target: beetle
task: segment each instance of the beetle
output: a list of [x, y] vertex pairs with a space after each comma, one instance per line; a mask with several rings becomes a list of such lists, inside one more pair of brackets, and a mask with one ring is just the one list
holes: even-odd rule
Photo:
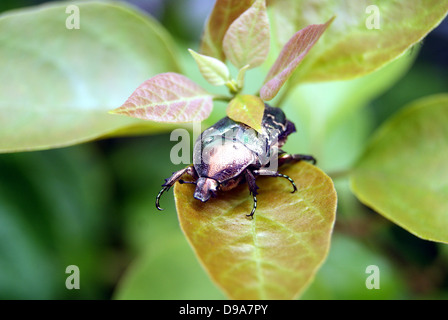
[[[294, 194], [297, 189], [293, 179], [286, 175], [279, 173], [276, 169], [272, 170], [271, 166], [276, 162], [278, 168], [284, 164], [304, 160], [316, 164], [316, 160], [313, 156], [298, 154], [288, 154], [281, 149], [286, 141], [288, 136], [296, 131], [295, 125], [287, 119], [283, 111], [279, 108], [265, 104], [265, 108], [262, 120], [262, 129], [258, 132], [244, 124], [225, 117], [201, 133], [195, 143], [193, 153], [193, 164], [181, 170], [175, 172], [166, 180], [156, 198], [156, 206], [157, 210], [163, 210], [159, 205], [160, 196], [177, 182], [182, 183], [191, 183], [196, 185], [194, 198], [204, 202], [217, 195], [218, 191], [226, 191], [234, 188], [241, 183], [246, 182], [253, 197], [253, 207], [248, 217], [253, 218], [257, 205], [257, 193], [256, 177], [260, 175], [286, 178], [292, 185]], [[185, 181], [181, 179], [185, 175], [190, 175], [194, 181]]]

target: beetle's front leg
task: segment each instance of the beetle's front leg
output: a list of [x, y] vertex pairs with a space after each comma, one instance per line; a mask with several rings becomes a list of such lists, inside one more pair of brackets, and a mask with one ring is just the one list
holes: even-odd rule
[[258, 187], [256, 184], [255, 177], [253, 173], [248, 169], [245, 170], [245, 175], [246, 181], [248, 184], [250, 192], [253, 196], [253, 200], [254, 202], [252, 210], [250, 214], [246, 215], [248, 217], [253, 218], [253, 216], [257, 207], [257, 200], [256, 196], [258, 193], [257, 191]]
[[189, 183], [179, 179], [185, 174], [188, 174], [194, 178], [196, 180], [198, 177], [193, 165], [178, 171], [174, 172], [170, 178], [166, 179], [165, 178], [165, 183], [161, 186], [163, 187], [158, 194], [156, 198], [156, 208], [160, 211], [164, 210], [159, 206], [159, 200], [162, 194], [166, 191], [170, 189], [173, 184], [177, 181], [184, 183]]
[[317, 162], [317, 161], [314, 157], [310, 155], [294, 154], [288, 154], [281, 150], [279, 150], [278, 163], [279, 167], [280, 166], [287, 163], [296, 162], [303, 160], [307, 161], [311, 161], [314, 166]]
[[297, 191], [297, 188], [293, 179], [286, 175], [273, 171], [263, 168], [256, 170], [253, 171], [255, 175], [261, 175], [273, 177], [281, 177], [285, 178], [291, 183], [293, 187], [293, 191], [290, 193], [293, 193]]

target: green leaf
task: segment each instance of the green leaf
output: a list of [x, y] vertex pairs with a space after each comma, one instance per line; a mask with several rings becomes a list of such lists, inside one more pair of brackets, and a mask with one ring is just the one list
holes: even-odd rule
[[[349, 169], [358, 158], [364, 149], [367, 137], [371, 134], [372, 118], [371, 111], [365, 107], [370, 101], [384, 92], [402, 77], [412, 64], [419, 51], [413, 49], [412, 54], [406, 54], [377, 71], [363, 77], [349, 80], [312, 83], [304, 83], [294, 89], [285, 101], [283, 108], [288, 118], [295, 123], [296, 128], [300, 128], [298, 133], [290, 135], [284, 150], [295, 150], [301, 153], [312, 154], [318, 159], [320, 168], [327, 172], [332, 171], [343, 171]], [[299, 151], [296, 146], [301, 146]]]
[[203, 203], [193, 198], [194, 186], [185, 184], [176, 184], [174, 190], [178, 215], [182, 229], [204, 267], [216, 284], [232, 299], [292, 299], [297, 297], [308, 285], [327, 255], [335, 217], [336, 203], [336, 194], [331, 180], [318, 168], [303, 162], [282, 168], [281, 172], [290, 176], [295, 182], [298, 188], [297, 193], [291, 193], [291, 184], [285, 179], [277, 179], [269, 177], [258, 177], [257, 182], [259, 187], [258, 206], [253, 220], [247, 218], [246, 214], [250, 213], [252, 206], [252, 198], [249, 194], [247, 186], [241, 185], [230, 191], [220, 192], [217, 197]]
[[66, 21], [71, 15], [66, 13], [67, 2], [46, 4], [42, 6], [23, 9], [0, 15], [0, 29], [9, 31], [0, 33], [0, 97], [0, 152], [7, 152], [42, 149], [64, 146], [91, 140], [118, 131], [124, 133], [126, 128], [140, 126], [139, 131], [159, 130], [169, 127], [134, 119], [109, 115], [108, 111], [121, 105], [135, 88], [145, 80], [158, 73], [178, 70], [171, 39], [164, 29], [153, 19], [122, 3], [90, 2], [72, 2], [68, 4], [78, 6], [80, 13], [80, 29], [66, 29]]
[[164, 73], [155, 76], [141, 84], [132, 94], [122, 106], [112, 111], [111, 113], [122, 114], [132, 117], [148, 120], [163, 122], [182, 122], [201, 121], [205, 119], [209, 116], [213, 106], [213, 95], [209, 93], [199, 86], [194, 82], [181, 74], [173, 73]]
[[314, 25], [310, 25], [294, 34], [292, 38], [286, 43], [274, 64], [271, 68], [260, 91], [260, 97], [264, 100], [270, 100], [275, 97], [282, 86], [289, 78], [314, 45], [318, 40], [334, 19], [334, 17], [324, 24]]
[[[118, 174], [113, 178], [122, 190], [120, 194], [120, 209], [123, 218], [120, 222], [120, 236], [126, 248], [126, 252], [132, 252], [132, 260], [127, 266], [115, 287], [114, 298], [119, 299], [219, 299], [225, 298], [218, 288], [213, 284], [200, 265], [180, 229], [174, 203], [174, 197], [171, 191], [164, 194], [162, 201], [165, 211], [159, 212], [154, 205], [155, 197], [160, 190], [160, 186], [169, 173], [181, 169], [169, 160], [173, 142], [170, 142], [170, 134], [153, 135], [150, 139], [130, 139], [108, 152], [108, 162], [110, 169]], [[142, 152], [142, 150], [156, 150], [157, 157], [154, 152]], [[125, 162], [133, 165], [123, 165]]]
[[[275, 0], [271, 8], [271, 22], [278, 41], [276, 45], [279, 50], [295, 32], [310, 24], [325, 20], [336, 14], [335, 21], [316, 46], [303, 62], [295, 74], [293, 82], [337, 80], [348, 79], [364, 75], [373, 71], [402, 55], [405, 51], [418, 42], [440, 23], [447, 13], [448, 9], [448, 0], [418, 0], [405, 2], [398, 0], [391, 0], [375, 1], [373, 6], [370, 0], [346, 1], [323, 0], [318, 2], [310, 0]], [[379, 29], [372, 28], [372, 23], [378, 17]]]
[[[335, 232], [332, 238], [331, 250], [327, 259], [314, 280], [303, 296], [303, 299], [320, 300], [388, 300], [403, 299], [406, 295], [405, 277], [403, 273], [376, 248], [365, 245], [359, 237], [350, 237]], [[373, 265], [379, 268], [379, 278], [380, 290], [368, 289], [365, 284], [370, 274], [366, 272], [367, 267]]]
[[265, 107], [263, 101], [259, 97], [252, 95], [238, 95], [231, 100], [226, 110], [228, 117], [235, 121], [241, 122], [251, 127], [259, 132], [262, 128], [261, 124], [262, 122]]
[[448, 94], [441, 94], [418, 100], [411, 104], [383, 125], [376, 133], [365, 152], [356, 165], [351, 176], [352, 190], [361, 201], [395, 223], [421, 238], [435, 241], [448, 242], [448, 148]]
[[234, 20], [237, 18], [253, 4], [253, 0], [217, 0], [205, 26], [201, 41], [201, 52], [206, 55], [214, 57], [222, 61], [226, 60], [222, 47], [222, 43], [227, 30]]
[[[120, 281], [114, 296], [115, 299], [124, 300], [191, 300], [222, 299], [226, 297], [216, 288], [201, 268], [198, 262], [181, 232], [180, 233], [177, 227], [176, 232], [166, 233], [158, 237], [151, 236], [151, 240], [158, 244], [158, 248], [151, 248], [154, 250], [148, 250], [142, 254], [136, 259]], [[158, 215], [150, 215], [152, 224], [159, 224], [160, 220]], [[175, 218], [175, 212], [166, 214], [172, 214]], [[146, 216], [148, 214], [146, 206]]]
[[211, 84], [217, 86], [223, 85], [230, 80], [230, 74], [229, 70], [225, 64], [221, 61], [215, 58], [204, 55], [199, 54], [189, 48], [189, 51], [195, 60], [203, 77]]
[[[107, 298], [111, 275], [116, 274], [118, 270], [113, 258], [115, 254], [107, 244], [110, 237], [110, 205], [112, 198], [110, 173], [101, 154], [90, 143], [85, 145], [48, 151], [15, 153], [0, 156], [0, 241], [0, 288], [0, 299], [82, 299]], [[67, 290], [64, 284], [68, 274], [65, 273], [66, 266], [76, 264], [81, 269], [81, 290]], [[107, 265], [107, 276], [105, 272], [104, 265]]]
[[230, 60], [233, 65], [240, 69], [249, 64], [251, 69], [260, 66], [265, 60], [269, 52], [270, 42], [270, 33], [269, 22], [266, 10], [265, 0], [256, 0], [254, 4], [231, 24], [226, 33], [223, 40], [223, 49], [227, 58]]

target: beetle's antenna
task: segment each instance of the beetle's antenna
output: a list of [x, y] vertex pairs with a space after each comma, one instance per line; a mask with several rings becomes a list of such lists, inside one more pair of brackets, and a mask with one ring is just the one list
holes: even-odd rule
[[156, 198], [156, 202], [155, 203], [156, 207], [159, 211], [163, 211], [164, 209], [159, 206], [159, 200], [161, 196], [165, 191], [169, 190], [170, 186], [163, 186], [163, 187], [158, 194]]
[[252, 220], [253, 218], [253, 216], [257, 207], [257, 200], [256, 195], [253, 194], [253, 198], [254, 202], [252, 210], [250, 214], [246, 215], [246, 216], [251, 218]]

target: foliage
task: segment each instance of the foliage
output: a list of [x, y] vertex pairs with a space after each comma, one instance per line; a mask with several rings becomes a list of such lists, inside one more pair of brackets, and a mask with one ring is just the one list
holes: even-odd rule
[[[394, 222], [420, 237], [435, 241], [448, 242], [448, 236], [446, 229], [448, 222], [448, 201], [448, 187], [447, 183], [448, 171], [446, 164], [447, 154], [446, 143], [448, 139], [448, 94], [441, 94], [416, 101], [402, 110], [380, 128], [367, 146], [365, 151], [354, 167], [351, 178], [353, 191], [362, 201]], [[423, 167], [425, 174], [421, 175]]]
[[175, 193], [177, 209], [181, 227], [202, 263], [208, 271], [213, 279], [232, 299], [292, 299], [304, 290], [327, 255], [335, 217], [336, 201], [336, 193], [330, 178], [315, 167], [305, 163], [298, 163], [282, 171], [293, 179], [300, 190], [291, 195], [289, 183], [278, 179], [262, 177], [257, 180], [260, 190], [257, 196], [259, 203], [256, 215], [253, 221], [246, 218], [245, 214], [250, 211], [251, 203], [242, 185], [234, 192], [228, 192], [206, 204], [200, 203], [193, 198], [194, 188], [190, 185], [176, 185]]
[[[124, 3], [90, 2], [70, 2], [82, 11], [81, 29], [65, 28], [68, 2], [56, 2], [5, 13], [0, 16], [0, 40], [0, 97], [0, 151], [5, 153], [56, 148], [102, 138], [161, 133], [193, 121], [204, 121], [206, 125], [225, 114], [260, 131], [264, 100], [284, 109], [287, 117], [301, 129], [300, 135], [292, 135], [284, 149], [293, 153], [312, 152], [319, 160], [319, 166], [335, 178], [342, 224], [353, 211], [364, 212], [354, 196], [392, 222], [425, 239], [447, 243], [448, 155], [445, 151], [448, 140], [446, 129], [448, 100], [446, 93], [432, 96], [413, 102], [380, 126], [369, 140], [367, 104], [391, 86], [409, 68], [418, 52], [411, 49], [443, 20], [448, 11], [448, 1], [414, 1], [410, 3], [394, 0], [375, 2], [381, 16], [379, 28], [368, 28], [370, 0], [356, 2], [292, 0], [252, 1], [217, 0], [210, 14], [201, 37], [200, 53], [190, 49], [186, 57], [187, 45], [173, 40], [168, 32], [151, 17]], [[299, 296], [310, 285], [309, 295], [338, 290], [338, 286], [327, 287], [330, 266], [340, 270], [339, 258], [347, 247], [366, 259], [375, 258], [391, 280], [397, 277], [389, 263], [339, 235], [334, 259], [329, 248], [336, 210], [336, 195], [332, 181], [322, 170], [307, 164], [300, 163], [280, 169], [296, 180], [299, 192], [291, 195], [282, 179], [260, 178], [259, 208], [253, 221], [245, 218], [250, 198], [243, 185], [203, 204], [192, 199], [192, 185], [178, 185], [174, 188], [176, 209], [181, 227], [196, 256], [211, 278], [229, 298], [272, 299], [290, 299]], [[148, 145], [149, 155], [143, 155], [140, 146], [111, 152], [110, 168], [118, 175], [117, 189], [131, 187], [123, 212], [139, 212], [130, 220], [145, 221], [146, 228], [139, 223], [126, 233], [137, 260], [122, 279], [115, 292], [115, 298], [222, 298], [202, 272], [192, 257], [172, 218], [157, 216], [168, 235], [158, 231], [152, 215], [149, 223], [147, 195], [156, 193], [158, 184], [175, 168], [165, 162], [170, 153], [165, 141], [153, 135]], [[59, 221], [47, 243], [63, 238], [64, 230], [69, 230], [72, 210], [89, 212], [93, 220], [86, 221], [87, 237], [94, 237], [96, 220], [104, 215], [104, 198], [111, 198], [109, 192], [93, 205], [91, 197], [83, 191], [88, 179], [66, 191], [62, 180], [83, 175], [75, 154], [64, 160], [76, 175], [58, 171], [60, 181], [52, 181], [50, 171], [42, 177], [21, 167], [22, 154], [5, 156], [0, 166], [27, 181], [47, 181], [35, 198], [47, 204], [49, 195], [57, 195], [51, 217]], [[175, 287], [185, 281], [185, 291], [157, 293], [155, 273], [162, 275], [165, 268], [176, 266], [178, 257], [186, 257], [185, 273], [203, 284], [200, 288], [178, 277], [171, 279], [170, 286]], [[5, 238], [21, 238], [20, 219], [28, 221], [29, 215], [14, 214], [31, 208], [19, 208], [13, 197], [2, 197], [0, 211], [4, 219]], [[34, 255], [51, 257], [44, 243], [32, 241], [33, 232], [17, 243], [19, 255], [13, 256], [7, 248], [2, 253], [13, 266]], [[76, 246], [71, 257], [91, 274], [99, 272], [90, 259], [99, 247], [85, 252]], [[51, 297], [57, 291], [53, 282], [47, 291], [25, 292], [24, 287], [11, 292], [18, 297]], [[397, 279], [395, 289], [389, 287], [384, 297], [395, 297], [402, 292], [402, 283]], [[47, 167], [46, 161], [37, 161], [42, 153], [31, 153], [29, 162], [40, 168]], [[101, 189], [107, 179], [105, 175], [89, 179]], [[50, 274], [56, 266], [47, 264], [38, 277]], [[0, 277], [0, 286], [14, 289], [14, 284]], [[136, 177], [145, 179], [151, 186], [134, 185]], [[67, 256], [56, 249], [63, 257], [56, 265], [69, 264]], [[330, 251], [330, 257], [321, 274], [317, 272]], [[155, 168], [147, 168], [157, 158], [161, 159]], [[76, 209], [77, 200], [88, 206]], [[148, 239], [164, 246], [147, 245]], [[81, 193], [79, 198], [69, 197], [72, 192]], [[226, 86], [227, 94], [215, 86]], [[70, 232], [79, 237], [79, 229]], [[348, 176], [353, 192], [348, 190]], [[18, 268], [25, 275], [31, 271]], [[192, 60], [198, 69], [192, 71]]]

